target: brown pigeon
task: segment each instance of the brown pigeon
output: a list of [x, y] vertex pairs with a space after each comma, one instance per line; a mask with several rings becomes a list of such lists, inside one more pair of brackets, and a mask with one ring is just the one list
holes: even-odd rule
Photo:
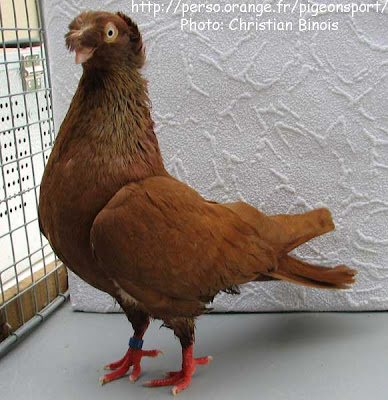
[[83, 74], [57, 137], [41, 183], [39, 211], [40, 226], [58, 257], [73, 271], [88, 283], [114, 297], [122, 307], [134, 329], [127, 353], [122, 359], [106, 366], [113, 371], [100, 379], [103, 384], [124, 375], [133, 367], [129, 380], [135, 382], [141, 373], [140, 362], [143, 356], [157, 357], [159, 350], [142, 351], [143, 337], [151, 318], [163, 320], [164, 325], [172, 329], [181, 342], [183, 359], [181, 371], [169, 373], [169, 378], [147, 382], [147, 386], [173, 385], [173, 395], [188, 387], [197, 364], [208, 364], [210, 357], [193, 358], [195, 318], [208, 310], [207, 306], [220, 291], [238, 293], [238, 285], [252, 281], [283, 280], [316, 288], [342, 289], [353, 283], [356, 272], [343, 265], [332, 268], [311, 265], [287, 254], [293, 249], [311, 239], [335, 229], [328, 209], [317, 209], [304, 214], [267, 216], [248, 204], [241, 202], [223, 204], [207, 201], [193, 189], [171, 176], [164, 167], [150, 112], [147, 83], [139, 71], [146, 61], [141, 36], [136, 24], [122, 13], [84, 12], [71, 22], [66, 38], [67, 47], [75, 53], [76, 62], [82, 64]]

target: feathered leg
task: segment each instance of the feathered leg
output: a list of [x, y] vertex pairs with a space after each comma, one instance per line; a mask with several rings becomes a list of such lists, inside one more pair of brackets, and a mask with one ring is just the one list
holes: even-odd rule
[[175, 334], [180, 340], [182, 348], [182, 369], [179, 371], [172, 371], [167, 373], [168, 378], [150, 381], [144, 383], [145, 386], [150, 387], [168, 386], [173, 385], [172, 394], [176, 395], [181, 391], [187, 388], [190, 384], [197, 365], [206, 365], [212, 360], [211, 356], [196, 358], [193, 357], [194, 338], [194, 320], [190, 318], [176, 318], [165, 322], [165, 325], [173, 329]]
[[149, 324], [149, 316], [140, 311], [134, 310], [125, 310], [126, 314], [134, 329], [134, 334], [129, 343], [129, 348], [124, 357], [118, 361], [108, 364], [103, 368], [109, 370], [114, 370], [114, 372], [107, 374], [100, 378], [100, 383], [104, 384], [126, 375], [131, 366], [133, 366], [132, 372], [129, 378], [132, 383], [136, 382], [141, 372], [141, 368], [140, 364], [142, 357], [146, 356], [151, 357], [156, 357], [163, 352], [159, 350], [147, 350], [149, 351], [142, 350], [143, 338], [145, 332]]

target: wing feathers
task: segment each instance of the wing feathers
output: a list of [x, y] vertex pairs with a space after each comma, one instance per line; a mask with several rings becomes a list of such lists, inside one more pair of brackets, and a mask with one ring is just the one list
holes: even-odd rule
[[[124, 279], [130, 281], [134, 286], [148, 290], [178, 301], [194, 301], [198, 308], [203, 306], [199, 299], [212, 299], [216, 293], [229, 287], [253, 280], [260, 273], [275, 270], [277, 262], [271, 248], [258, 238], [256, 230], [243, 221], [233, 212], [223, 206], [206, 202], [198, 193], [175, 179], [166, 177], [152, 177], [137, 183], [128, 184], [117, 193], [95, 219], [91, 232], [91, 239], [97, 258], [109, 272], [113, 279]], [[146, 305], [156, 300], [149, 294], [140, 300]], [[129, 293], [132, 297], [137, 298], [134, 293]]]

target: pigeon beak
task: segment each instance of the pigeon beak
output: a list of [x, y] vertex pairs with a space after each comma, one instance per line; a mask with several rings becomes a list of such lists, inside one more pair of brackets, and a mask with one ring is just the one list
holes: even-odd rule
[[88, 47], [81, 47], [75, 51], [76, 55], [75, 56], [75, 63], [78, 64], [82, 64], [89, 60], [92, 56], [96, 48]]

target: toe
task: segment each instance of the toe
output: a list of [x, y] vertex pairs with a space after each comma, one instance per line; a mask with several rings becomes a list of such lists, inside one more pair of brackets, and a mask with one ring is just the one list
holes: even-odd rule
[[191, 376], [187, 376], [172, 388], [172, 394], [175, 396], [180, 392], [185, 389], [190, 385], [191, 381]]
[[166, 379], [162, 379], [149, 381], [143, 383], [144, 386], [148, 387], [152, 387], [169, 386], [173, 385], [179, 382], [182, 378], [182, 373], [180, 372], [174, 376], [171, 377]]
[[160, 350], [142, 350], [142, 358], [143, 356], [152, 357], [157, 357], [159, 355], [164, 355], [164, 352]]
[[135, 364], [133, 368], [133, 370], [129, 378], [129, 379], [131, 383], [135, 383], [138, 379], [140, 375], [141, 371], [141, 367], [140, 364]]
[[125, 363], [116, 370], [110, 373], [105, 375], [101, 378], [100, 377], [100, 382], [102, 382], [102, 384], [107, 383], [113, 380], [123, 377], [128, 371], [130, 367], [130, 365], [129, 363]]
[[196, 365], [205, 365], [211, 363], [209, 362], [213, 360], [213, 357], [211, 356], [205, 356], [207, 357], [195, 358], [194, 361]]
[[128, 350], [122, 359], [119, 360], [115, 362], [108, 364], [104, 366], [104, 370], [114, 370], [120, 367], [125, 363], [127, 362], [130, 356], [130, 349], [128, 349]]

